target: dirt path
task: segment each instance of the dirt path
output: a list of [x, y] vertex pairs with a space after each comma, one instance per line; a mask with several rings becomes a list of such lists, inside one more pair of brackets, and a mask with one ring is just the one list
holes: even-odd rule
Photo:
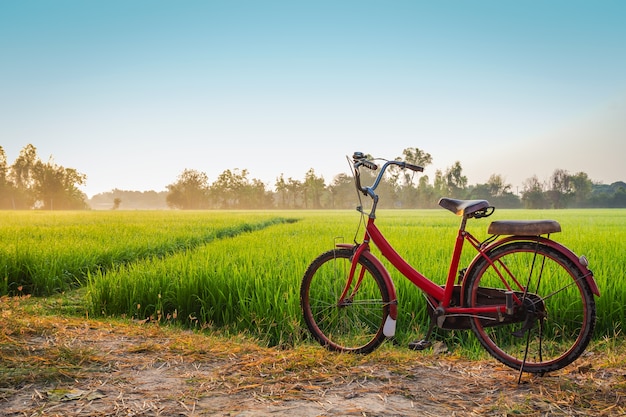
[[592, 352], [565, 371], [542, 377], [525, 376], [522, 384], [517, 383], [518, 374], [490, 360], [477, 362], [458, 359], [445, 354], [421, 353], [390, 347], [368, 356], [329, 354], [317, 346], [283, 350], [262, 348], [245, 339], [230, 340], [146, 324], [100, 322], [75, 318], [29, 317], [4, 309], [1, 336], [0, 416], [374, 416], [583, 415], [626, 415], [626, 368], [621, 357], [611, 361]]

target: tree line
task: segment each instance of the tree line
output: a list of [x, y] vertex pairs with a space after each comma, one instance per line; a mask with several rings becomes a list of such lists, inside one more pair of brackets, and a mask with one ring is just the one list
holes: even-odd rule
[[86, 201], [86, 196], [78, 187], [86, 184], [87, 176], [72, 168], [66, 168], [55, 163], [51, 156], [47, 162], [43, 162], [38, 156], [35, 146], [28, 144], [20, 152], [13, 164], [9, 166], [4, 148], [0, 145], [0, 209], [25, 209], [70, 210], [85, 209], [89, 208]]
[[[463, 173], [461, 163], [457, 161], [445, 170], [436, 170], [432, 182], [427, 175], [416, 175], [412, 172], [392, 166], [381, 182], [377, 190], [380, 196], [379, 207], [390, 208], [435, 208], [441, 196], [463, 199], [487, 199], [495, 206], [502, 208], [523, 208], [536, 209], [555, 208], [626, 207], [626, 183], [621, 181], [608, 185], [594, 183], [584, 171], [573, 174], [557, 168], [547, 181], [541, 182], [536, 175], [525, 180], [520, 194], [513, 193], [511, 184], [507, 183], [502, 175], [493, 173], [485, 184], [469, 185], [467, 177]], [[354, 208], [356, 197], [353, 176], [345, 174], [337, 174], [329, 184], [311, 168], [301, 181], [281, 174], [276, 180], [273, 190], [269, 190], [261, 180], [249, 178], [248, 170], [226, 170], [211, 184], [206, 174], [197, 170], [185, 169], [174, 183], [167, 186], [166, 202], [169, 207], [181, 209], [243, 209], [266, 208], [291, 209], [341, 209]], [[418, 148], [406, 148], [397, 159], [426, 167], [432, 163], [432, 155]], [[373, 182], [376, 173], [363, 170], [361, 180]]]
[[[44, 209], [48, 210], [102, 208], [116, 209], [121, 208], [147, 209], [152, 208], [191, 209], [351, 209], [355, 207], [357, 197], [352, 175], [338, 174], [328, 183], [311, 168], [305, 174], [303, 179], [286, 178], [283, 174], [277, 177], [272, 190], [260, 179], [251, 178], [247, 169], [226, 169], [212, 183], [205, 172], [187, 168], [163, 192], [114, 190], [94, 196], [90, 202], [79, 187], [86, 184], [87, 176], [73, 169], [60, 166], [51, 158], [46, 162], [40, 161], [35, 147], [30, 144], [23, 148], [13, 164], [9, 165], [3, 148], [0, 145], [0, 209]], [[626, 207], [626, 183], [621, 181], [608, 185], [593, 182], [584, 171], [573, 174], [557, 168], [546, 182], [532, 176], [524, 181], [521, 192], [515, 194], [502, 175], [493, 173], [485, 184], [469, 185], [461, 165], [458, 161], [444, 170], [436, 170], [433, 177], [391, 167], [379, 186], [380, 208], [435, 208], [441, 196], [463, 199], [488, 199], [495, 207], [540, 209], [555, 208]], [[432, 163], [432, 155], [418, 148], [406, 148], [397, 159], [426, 167]], [[362, 181], [373, 181], [376, 173], [364, 169]]]

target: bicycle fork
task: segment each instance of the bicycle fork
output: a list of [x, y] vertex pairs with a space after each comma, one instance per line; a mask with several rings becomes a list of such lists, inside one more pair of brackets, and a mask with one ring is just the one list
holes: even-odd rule
[[[386, 337], [390, 338], [395, 335], [397, 319], [397, 309], [398, 303], [394, 284], [388, 272], [379, 260], [370, 253], [369, 248], [369, 242], [366, 241], [356, 246], [349, 244], [337, 244], [336, 247], [353, 249], [354, 253], [352, 257], [350, 270], [347, 277], [346, 284], [337, 303], [338, 308], [346, 307], [352, 304], [353, 300], [361, 285], [365, 276], [366, 268], [361, 265], [357, 272], [357, 268], [359, 265], [359, 259], [363, 257], [373, 264], [374, 268], [379, 271], [383, 279], [390, 300], [387, 304], [383, 304], [381, 307], [389, 307], [389, 311], [383, 326], [383, 333]], [[356, 275], [357, 279], [353, 286]]]

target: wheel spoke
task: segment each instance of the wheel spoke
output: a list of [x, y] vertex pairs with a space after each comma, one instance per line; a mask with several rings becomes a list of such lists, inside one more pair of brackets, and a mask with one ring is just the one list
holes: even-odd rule
[[[540, 243], [519, 241], [500, 246], [490, 252], [489, 256], [497, 268], [485, 261], [478, 263], [468, 274], [468, 306], [478, 306], [484, 299], [479, 296], [482, 292], [481, 288], [504, 292], [513, 287], [519, 290], [518, 297], [520, 303], [515, 314], [522, 320], [507, 320], [498, 324], [476, 317], [471, 320], [472, 328], [483, 346], [496, 358], [509, 366], [529, 372], [543, 373], [562, 368], [573, 361], [583, 352], [591, 337], [595, 321], [595, 302], [586, 281], [580, 278], [581, 273], [569, 259], [556, 250]], [[519, 289], [520, 278], [524, 285]]]
[[[301, 304], [307, 326], [316, 340], [328, 348], [334, 350], [362, 353], [372, 352], [385, 338], [382, 332], [384, 322], [389, 310], [389, 294], [381, 274], [371, 263], [364, 258], [360, 260], [356, 275], [347, 289], [348, 273], [351, 269], [352, 251], [344, 249], [327, 252], [315, 260], [308, 268], [301, 285]], [[348, 298], [340, 299], [343, 294], [348, 294]]]

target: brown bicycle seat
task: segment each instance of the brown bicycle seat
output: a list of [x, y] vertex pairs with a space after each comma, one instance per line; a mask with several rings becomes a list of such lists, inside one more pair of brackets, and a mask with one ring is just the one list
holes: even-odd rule
[[494, 235], [523, 235], [530, 236], [561, 232], [561, 227], [557, 221], [551, 220], [530, 220], [526, 221], [522, 220], [502, 220], [500, 221], [493, 221], [489, 226], [488, 233]]
[[467, 215], [474, 213], [480, 210], [483, 210], [491, 206], [487, 200], [460, 200], [449, 198], [441, 198], [439, 201], [439, 205], [444, 208], [460, 216]]

